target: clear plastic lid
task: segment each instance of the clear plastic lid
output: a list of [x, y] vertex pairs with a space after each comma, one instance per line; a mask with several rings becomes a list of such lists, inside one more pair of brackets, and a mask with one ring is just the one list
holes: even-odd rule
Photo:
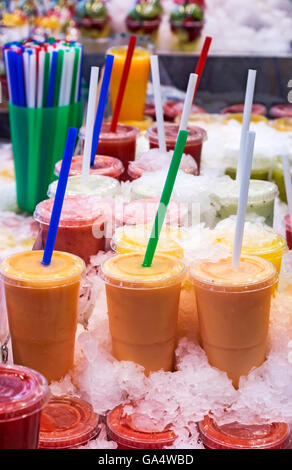
[[72, 396], [53, 396], [44, 408], [42, 412], [40, 430], [39, 448], [70, 448], [84, 445], [90, 440], [96, 437], [99, 432], [99, 416], [93, 410], [92, 406], [87, 402], [79, 398]]
[[[200, 127], [196, 126], [188, 126], [187, 131], [189, 132], [187, 140], [187, 144], [195, 144], [199, 145], [207, 139], [207, 132]], [[165, 133], [166, 143], [172, 144], [176, 142], [179, 129], [179, 125], [174, 123], [166, 123], [164, 127], [165, 127]], [[158, 129], [156, 125], [152, 125], [146, 132], [148, 137], [150, 141], [153, 140], [158, 140]]]
[[119, 446], [137, 449], [158, 449], [172, 445], [176, 437], [174, 431], [170, 430], [165, 430], [161, 432], [152, 432], [138, 429], [133, 420], [133, 416], [128, 414], [124, 410], [127, 405], [120, 405], [109, 413], [106, 420], [108, 438], [116, 442]]
[[[148, 151], [141, 154], [138, 159], [129, 163], [128, 174], [132, 177], [138, 178], [146, 171], [150, 172], [159, 170], [165, 168], [169, 168], [173, 155], [173, 151], [163, 152], [156, 148], [153, 148]], [[198, 175], [198, 170], [196, 162], [191, 155], [183, 154], [179, 168], [186, 173], [189, 173], [194, 175]]]
[[[271, 182], [262, 180], [258, 180], [252, 179], [250, 182], [248, 196], [248, 204], [258, 204], [265, 203], [273, 201], [276, 197], [278, 193], [278, 189], [277, 185]], [[218, 182], [216, 186], [211, 189], [210, 198], [218, 202], [222, 205], [237, 205], [239, 197], [239, 190], [240, 188], [238, 182], [230, 178]]]
[[292, 117], [292, 104], [286, 103], [281, 104], [275, 105], [271, 107], [269, 113], [271, 117], [275, 118], [288, 117]]
[[[124, 172], [124, 167], [121, 161], [117, 158], [109, 156], [99, 155], [95, 155], [94, 165], [90, 167], [90, 174], [97, 174], [117, 178]], [[72, 157], [70, 169], [69, 176], [74, 176], [82, 174], [83, 155]], [[56, 163], [54, 171], [55, 175], [59, 176], [62, 163], [62, 159]]]
[[[114, 196], [119, 188], [119, 182], [114, 178], [106, 176], [91, 174], [90, 173], [86, 183], [83, 183], [81, 175], [74, 176], [70, 176], [68, 179], [66, 191], [66, 196], [81, 195], [95, 195], [101, 197], [107, 197]], [[53, 181], [49, 186], [48, 190], [48, 194], [49, 198], [55, 197], [58, 181]]]
[[110, 128], [111, 124], [109, 123], [103, 123], [101, 130], [100, 137], [100, 141], [106, 141], [110, 142], [112, 141], [129, 140], [136, 139], [140, 131], [138, 128], [125, 124], [118, 124], [116, 130], [116, 132], [110, 132]]
[[0, 364], [0, 422], [9, 421], [23, 418], [32, 414], [40, 411], [49, 399], [50, 393], [46, 379], [39, 373], [31, 369], [25, 367], [13, 365], [13, 366]]
[[213, 449], [275, 449], [286, 448], [289, 441], [290, 430], [288, 425], [285, 423], [276, 423], [256, 425], [246, 425], [235, 422], [219, 426], [209, 417], [205, 417], [203, 421], [199, 423], [199, 428], [204, 445], [208, 448]]
[[[124, 206], [123, 213], [123, 221], [125, 225], [147, 224], [154, 221], [155, 217], [158, 207], [160, 201], [156, 198], [152, 199], [144, 199], [134, 200], [128, 203]], [[170, 201], [167, 210], [165, 218], [165, 224], [179, 225], [184, 219], [187, 215], [188, 211], [187, 205], [182, 203], [177, 203], [174, 201]]]
[[[219, 112], [222, 114], [234, 114], [243, 113], [244, 108], [244, 104], [233, 104], [235, 105], [231, 105], [224, 108]], [[266, 115], [267, 113], [267, 109], [265, 105], [259, 104], [254, 103], [252, 106], [252, 114], [261, 115]]]
[[[59, 225], [60, 227], [77, 226], [89, 225], [96, 221], [104, 222], [105, 218], [105, 212], [104, 214], [105, 201], [94, 195], [77, 195], [73, 196], [66, 196], [64, 200]], [[44, 224], [49, 225], [54, 202], [54, 197], [40, 202], [36, 207], [34, 214], [34, 219], [38, 222]]]

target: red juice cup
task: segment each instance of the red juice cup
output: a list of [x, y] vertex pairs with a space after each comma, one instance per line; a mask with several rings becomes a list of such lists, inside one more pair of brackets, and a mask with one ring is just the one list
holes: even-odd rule
[[161, 432], [154, 430], [151, 431], [147, 430], [148, 426], [143, 429], [143, 425], [139, 426], [136, 425], [133, 419], [133, 415], [128, 415], [124, 409], [126, 405], [119, 405], [107, 415], [106, 423], [107, 429], [107, 435], [109, 439], [115, 441], [118, 445], [118, 449], [160, 449], [172, 445], [176, 437], [175, 433], [170, 430], [165, 430]]
[[[94, 164], [90, 169], [90, 174], [95, 174], [99, 175], [108, 176], [119, 180], [124, 171], [124, 167], [122, 163], [119, 159], [113, 157], [102, 155], [96, 155], [95, 159]], [[81, 175], [82, 173], [83, 156], [79, 155], [72, 158], [69, 176]], [[62, 159], [55, 164], [54, 174], [59, 177], [60, 172], [62, 163]]]
[[[220, 111], [220, 114], [234, 114], [243, 113], [244, 109], [244, 104], [233, 104], [235, 105], [231, 105], [224, 108]], [[252, 114], [266, 116], [267, 112], [267, 108], [263, 105], [254, 103], [252, 106]]]
[[[179, 117], [182, 113], [184, 104], [182, 101], [168, 101], [163, 104], [164, 117], [167, 122], [168, 121], [173, 122], [178, 115]], [[205, 109], [197, 105], [192, 104], [191, 111], [190, 115], [191, 114], [204, 114], [206, 113]]]
[[0, 364], [0, 449], [36, 449], [38, 446], [41, 415], [41, 410], [48, 401], [50, 394], [49, 388], [46, 379], [39, 373], [31, 369], [20, 366], [6, 366]]
[[284, 103], [285, 104], [280, 104], [272, 106], [270, 109], [269, 113], [272, 118], [279, 118], [292, 117], [292, 104]]
[[290, 216], [287, 214], [285, 217], [285, 221], [286, 239], [289, 251], [290, 250], [292, 249], [292, 229], [291, 225]]
[[[197, 126], [187, 127], [187, 131], [189, 132], [187, 140], [184, 151], [184, 153], [193, 157], [197, 164], [198, 170], [198, 174], [200, 174], [201, 155], [203, 143], [207, 138], [207, 132], [203, 129]], [[176, 143], [179, 129], [179, 125], [170, 123], [165, 124], [165, 128], [166, 150], [174, 150]], [[159, 148], [158, 134], [158, 130], [156, 125], [150, 127], [146, 132], [149, 140], [150, 148]]]
[[87, 402], [79, 398], [72, 396], [53, 396], [43, 410], [41, 417], [40, 431], [39, 448], [46, 449], [58, 449], [73, 448], [87, 444], [92, 439], [96, 438], [99, 432], [99, 417], [94, 411], [91, 405]]
[[110, 123], [104, 123], [101, 129], [98, 146], [98, 150], [99, 154], [112, 156], [118, 158], [123, 164], [127, 171], [129, 161], [133, 161], [135, 159], [136, 149], [136, 143], [137, 137], [139, 133], [139, 129], [135, 127], [129, 125], [123, 124], [118, 124], [117, 127], [116, 132], [110, 132]]
[[[65, 196], [62, 211], [55, 244], [55, 250], [67, 252], [79, 256], [87, 263], [90, 261], [90, 257], [97, 254], [99, 250], [105, 250], [105, 238], [104, 231], [106, 219], [106, 206], [105, 202], [94, 196], [79, 195], [75, 196]], [[43, 246], [45, 245], [54, 201], [54, 199], [49, 199], [43, 201], [37, 205], [34, 214], [35, 221], [39, 222]]]
[[289, 426], [285, 423], [277, 423], [254, 425], [247, 425], [236, 422], [218, 426], [210, 417], [206, 416], [203, 421], [199, 423], [199, 428], [204, 446], [208, 449], [284, 449], [288, 447], [290, 433]]

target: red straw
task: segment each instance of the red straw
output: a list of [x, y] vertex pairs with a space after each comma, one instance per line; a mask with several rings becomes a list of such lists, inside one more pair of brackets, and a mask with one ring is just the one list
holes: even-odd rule
[[110, 132], [115, 132], [117, 125], [120, 112], [124, 94], [130, 69], [132, 59], [136, 43], [136, 36], [131, 36], [129, 41], [126, 58], [124, 66], [120, 84], [115, 106], [111, 123]]
[[209, 49], [212, 41], [212, 37], [207, 36], [205, 39], [203, 47], [198, 61], [196, 67], [195, 72], [198, 76], [196, 84], [196, 86], [193, 99], [194, 99], [200, 82], [201, 76], [202, 76], [206, 61], [208, 54]]

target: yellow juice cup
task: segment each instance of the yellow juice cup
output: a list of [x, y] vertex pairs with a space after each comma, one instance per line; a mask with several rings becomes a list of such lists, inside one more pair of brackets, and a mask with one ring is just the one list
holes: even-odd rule
[[283, 132], [292, 132], [292, 118], [287, 117], [285, 118], [281, 118], [271, 121], [271, 126], [278, 131]]
[[[147, 50], [140, 47], [136, 47], [133, 56], [129, 74], [119, 118], [119, 122], [130, 121], [143, 121], [144, 117], [144, 110], [146, 91], [150, 68], [150, 52]], [[114, 61], [110, 83], [110, 88], [112, 111], [113, 112], [119, 88], [127, 52], [127, 46], [122, 46], [118, 47], [109, 48], [108, 53], [114, 55]]]
[[[228, 122], [231, 120], [235, 120], [241, 124], [242, 124], [243, 116], [243, 114], [241, 113], [235, 113], [233, 114], [229, 114], [224, 117], [224, 122]], [[252, 114], [251, 117], [250, 122], [255, 123], [263, 122], [268, 123], [268, 119], [264, 116], [256, 114]]]

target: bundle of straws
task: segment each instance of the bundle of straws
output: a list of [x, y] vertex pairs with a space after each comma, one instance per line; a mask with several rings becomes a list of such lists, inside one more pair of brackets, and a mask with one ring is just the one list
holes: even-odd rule
[[83, 51], [83, 47], [80, 43], [57, 40], [53, 39], [43, 42], [28, 40], [20, 42], [13, 42], [5, 44], [3, 48], [3, 54], [8, 84], [10, 103], [17, 106], [33, 108], [39, 108], [63, 106], [73, 104], [80, 101], [81, 97], [81, 75]]

